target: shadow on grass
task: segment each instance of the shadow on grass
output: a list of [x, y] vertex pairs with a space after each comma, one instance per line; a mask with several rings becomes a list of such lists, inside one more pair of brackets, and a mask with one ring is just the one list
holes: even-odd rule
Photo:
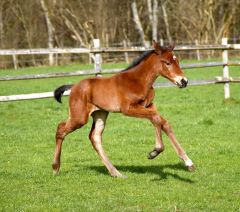
[[[186, 182], [189, 183], [196, 183], [193, 180], [182, 177], [177, 174], [166, 170], [166, 169], [175, 170], [180, 170], [188, 172], [184, 166], [183, 167], [182, 163], [178, 163], [176, 164], [171, 164], [163, 165], [155, 166], [157, 165], [143, 166], [139, 166], [141, 165], [135, 166], [136, 165], [130, 166], [116, 166], [119, 171], [124, 171], [132, 173], [143, 174], [149, 173], [150, 174], [158, 175], [160, 177], [156, 179], [154, 179], [154, 181], [159, 180], [166, 180], [170, 177], [171, 177], [180, 181]], [[88, 166], [88, 168], [89, 168], [100, 173], [107, 175], [109, 175], [105, 167], [103, 166]]]

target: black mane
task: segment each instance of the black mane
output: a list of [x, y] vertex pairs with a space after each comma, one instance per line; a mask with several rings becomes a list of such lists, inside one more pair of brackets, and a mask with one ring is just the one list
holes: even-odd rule
[[138, 65], [141, 61], [147, 57], [153, 52], [155, 51], [153, 50], [150, 50], [146, 51], [137, 58], [133, 60], [133, 62], [125, 69], [122, 71], [126, 71]]

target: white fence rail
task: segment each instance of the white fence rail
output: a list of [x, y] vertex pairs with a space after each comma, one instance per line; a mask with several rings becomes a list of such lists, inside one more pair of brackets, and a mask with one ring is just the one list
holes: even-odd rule
[[[41, 48], [35, 49], [0, 49], [0, 54], [1, 56], [12, 55], [31, 55], [52, 54], [67, 54], [71, 53], [84, 54], [94, 53], [92, 54], [101, 53], [111, 53], [138, 52], [142, 52], [148, 50], [150, 50], [150, 48], [148, 49], [144, 47], [119, 47], [117, 48], [111, 47], [107, 48], [89, 48], [91, 49], [83, 48], [57, 48], [45, 49]], [[228, 44], [224, 45], [204, 45], [194, 46], [196, 45], [176, 46], [174, 50], [175, 51], [183, 51], [204, 50], [239, 50], [240, 48], [240, 44]]]
[[[98, 70], [78, 70], [80, 71], [68, 72], [58, 72], [54, 73], [36, 74], [28, 75], [10, 76], [0, 77], [0, 81], [4, 81], [21, 80], [37, 79], [50, 78], [66, 77], [75, 76], [94, 75], [96, 75], [100, 73]], [[216, 67], [221, 66], [219, 67], [226, 66], [240, 66], [240, 62], [236, 61], [232, 62], [225, 63], [221, 62], [211, 62], [192, 64], [187, 64], [181, 65], [181, 68], [184, 69], [203, 68], [210, 67]], [[113, 74], [121, 71], [123, 69], [109, 69], [107, 70], [103, 70], [102, 69], [101, 74]]]
[[[45, 92], [43, 93], [38, 93], [24, 94], [5, 96], [0, 96], [0, 102], [16, 101], [23, 100], [41, 99], [46, 98], [52, 97], [54, 96], [53, 92]], [[230, 78], [215, 77], [217, 78], [213, 80], [193, 80], [189, 81], [188, 86], [201, 85], [207, 85], [220, 83], [233, 82], [240, 82], [240, 78], [234, 78], [236, 79]], [[166, 83], [156, 83], [154, 84], [154, 88], [169, 87], [175, 86], [174, 84], [169, 82], [164, 82]], [[66, 96], [70, 94], [70, 91], [67, 91], [62, 95]]]
[[[0, 77], [0, 81], [18, 80], [37, 79], [43, 78], [62, 77], [73, 76], [90, 75], [105, 74], [116, 73], [120, 71], [120, 69], [105, 70], [101, 70], [101, 53], [113, 53], [140, 52], [148, 50], [143, 47], [119, 48], [100, 48], [100, 42], [94, 41], [95, 47], [91, 49], [81, 48], [64, 48], [42, 49], [38, 49], [0, 50], [0, 55], [12, 55], [14, 58], [17, 55], [45, 54], [53, 54], [51, 53], [60, 54], [70, 53], [87, 54], [94, 54], [95, 70], [85, 70], [73, 72], [49, 73], [45, 74], [29, 75], [25, 75], [12, 77], [8, 76], [4, 77]], [[198, 68], [218, 66], [223, 66], [223, 78], [219, 77], [214, 80], [208, 80], [196, 81], [190, 82], [190, 85], [198, 85], [220, 83], [224, 83], [224, 97], [229, 99], [230, 95], [230, 89], [229, 82], [240, 82], [240, 79], [233, 79], [229, 77], [229, 73], [228, 66], [233, 65], [240, 65], [240, 61], [230, 62], [228, 59], [228, 50], [240, 50], [240, 44], [228, 44], [226, 38], [223, 38], [222, 45], [211, 45], [189, 46], [177, 46], [173, 51], [213, 50], [222, 50], [223, 62], [214, 62], [202, 63], [194, 64], [182, 65], [182, 69]], [[4, 96], [0, 96], [0, 101], [11, 101], [18, 100], [35, 99], [51, 97], [53, 96], [53, 92], [48, 92], [44, 93], [24, 94], [18, 95]], [[166, 87], [171, 86], [170, 82], [161, 84], [157, 83], [154, 87]]]

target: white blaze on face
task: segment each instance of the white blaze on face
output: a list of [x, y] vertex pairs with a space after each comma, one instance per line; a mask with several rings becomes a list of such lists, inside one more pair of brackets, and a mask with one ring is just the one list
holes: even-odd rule
[[[187, 81], [187, 78], [185, 77], [180, 76], [176, 76], [175, 78], [174, 76], [174, 80], [177, 85], [181, 85], [181, 83], [182, 85], [181, 80], [183, 80]], [[174, 54], [173, 56], [173, 60], [175, 60], [176, 62], [177, 58]]]

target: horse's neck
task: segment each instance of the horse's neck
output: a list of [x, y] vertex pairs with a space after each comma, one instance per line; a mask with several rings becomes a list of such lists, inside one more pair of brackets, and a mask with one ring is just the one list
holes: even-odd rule
[[145, 62], [141, 62], [140, 64], [136, 66], [134, 72], [136, 73], [135, 77], [136, 75], [137, 80], [142, 81], [140, 82], [144, 84], [144, 86], [148, 87], [152, 87], [153, 84], [156, 79], [159, 75], [156, 69], [156, 67], [154, 63], [149, 61], [155, 59], [149, 57], [155, 57], [152, 55], [150, 55], [146, 60]]

